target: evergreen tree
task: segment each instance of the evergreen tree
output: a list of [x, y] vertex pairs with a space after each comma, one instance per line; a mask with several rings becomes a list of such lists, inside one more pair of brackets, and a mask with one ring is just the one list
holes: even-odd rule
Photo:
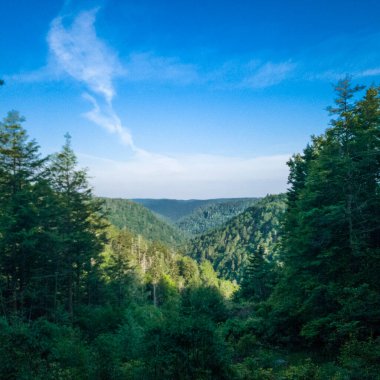
[[40, 157], [39, 148], [35, 141], [29, 139], [21, 124], [25, 120], [15, 111], [11, 111], [0, 125], [0, 264], [3, 312], [8, 312], [24, 314], [31, 316], [34, 303], [39, 297], [33, 292], [32, 283], [40, 273], [40, 265], [45, 261], [49, 262], [49, 257], [42, 257], [50, 252], [51, 237], [48, 230], [51, 196], [46, 180], [45, 159]]
[[273, 263], [269, 262], [265, 254], [265, 250], [263, 246], [259, 245], [257, 249], [251, 251], [248, 257], [248, 263], [245, 270], [245, 274], [241, 286], [240, 294], [243, 298], [252, 299], [256, 301], [263, 301], [268, 297], [274, 285], [274, 267]]
[[338, 345], [354, 333], [364, 337], [370, 331], [380, 333], [378, 326], [380, 314], [369, 310], [380, 303], [372, 301], [379, 295], [379, 287], [371, 268], [379, 270], [379, 173], [380, 169], [379, 150], [379, 112], [380, 108], [378, 88], [370, 88], [363, 99], [355, 102], [353, 98], [359, 87], [350, 88], [350, 82], [346, 79], [337, 85], [338, 98], [336, 102], [337, 107], [329, 110], [335, 117], [330, 127], [323, 136], [313, 139], [312, 144], [306, 148], [303, 155], [295, 156], [290, 162], [290, 190], [288, 194], [288, 209], [284, 226], [283, 259], [285, 267], [285, 275], [270, 301], [275, 311], [272, 316], [276, 323], [288, 326], [288, 332], [295, 339], [300, 336], [306, 337], [311, 343], [318, 343]]
[[94, 200], [87, 179], [87, 174], [85, 170], [77, 170], [77, 159], [71, 147], [71, 136], [65, 135], [66, 141], [61, 152], [52, 156], [50, 167], [50, 182], [59, 202], [58, 231], [60, 238], [60, 247], [55, 260], [56, 272], [60, 279], [59, 290], [64, 296], [62, 300], [66, 306], [68, 312], [72, 315], [75, 302], [85, 299], [88, 303], [92, 301], [91, 292], [91, 283], [92, 277], [99, 263], [99, 257], [105, 237], [104, 229], [105, 225], [103, 218], [101, 201]]
[[112, 283], [116, 284], [114, 292], [116, 294], [118, 306], [124, 305], [126, 295], [128, 294], [128, 288], [130, 276], [134, 268], [131, 255], [133, 237], [128, 231], [122, 230], [110, 241], [110, 252], [108, 259], [106, 270]]

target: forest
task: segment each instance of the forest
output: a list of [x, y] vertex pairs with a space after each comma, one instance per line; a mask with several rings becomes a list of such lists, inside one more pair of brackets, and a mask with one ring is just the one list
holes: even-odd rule
[[101, 380], [113, 379], [234, 380], [380, 380], [380, 87], [355, 86], [346, 78], [336, 84], [336, 101], [328, 110], [332, 120], [322, 135], [312, 137], [302, 153], [293, 154], [289, 162], [288, 192], [267, 197], [198, 201], [103, 199], [94, 195], [86, 170], [80, 168], [68, 134], [60, 151], [47, 157], [42, 155], [38, 143], [28, 135], [22, 115], [11, 110], [0, 124], [0, 380], [56, 379]]

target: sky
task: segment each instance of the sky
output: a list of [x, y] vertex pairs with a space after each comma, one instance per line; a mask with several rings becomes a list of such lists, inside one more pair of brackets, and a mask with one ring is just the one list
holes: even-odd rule
[[0, 114], [3, 118], [9, 110], [16, 109], [26, 118], [25, 126], [30, 137], [36, 139], [44, 155], [59, 151], [64, 142], [65, 132], [69, 133], [81, 167], [87, 167], [95, 194], [108, 197], [197, 199], [260, 196], [286, 191], [287, 186], [287, 160], [305, 147], [313, 134], [321, 134], [328, 127], [330, 118], [325, 109], [334, 101], [333, 85], [348, 74], [354, 82], [366, 85], [380, 84], [380, 2], [376, 0], [217, 0], [76, 0], [38, 0], [0, 0], [0, 76], [6, 83], [0, 90]]

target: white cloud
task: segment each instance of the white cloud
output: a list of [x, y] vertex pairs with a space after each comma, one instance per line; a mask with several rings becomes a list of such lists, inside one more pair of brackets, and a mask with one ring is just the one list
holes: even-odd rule
[[[73, 21], [71, 25], [64, 27], [64, 17], [58, 17], [53, 20], [48, 35], [48, 41], [51, 53], [59, 68], [74, 79], [85, 84], [88, 89], [93, 94], [85, 93], [83, 97], [91, 103], [92, 109], [84, 114], [89, 120], [111, 132], [120, 136], [121, 142], [134, 149], [132, 135], [127, 129], [123, 127], [120, 119], [112, 106], [112, 100], [115, 94], [113, 83], [113, 78], [123, 72], [115, 53], [96, 35], [95, 24], [97, 9], [81, 12]], [[103, 103], [97, 100], [94, 95], [103, 98]]]
[[346, 77], [347, 75], [355, 79], [359, 78], [363, 78], [380, 76], [380, 67], [375, 68], [360, 70], [350, 70], [352, 71], [346, 70], [347, 71], [339, 70], [341, 71], [329, 70], [323, 71], [319, 73], [313, 74], [309, 74], [305, 76], [305, 79], [312, 80], [326, 80], [332, 82], [336, 82]]
[[375, 67], [377, 68], [367, 69], [362, 71], [355, 74], [355, 76], [361, 77], [365, 77], [378, 76], [380, 75], [380, 67]]
[[277, 63], [269, 62], [262, 64], [257, 68], [257, 63], [254, 67], [254, 71], [252, 74], [248, 74], [241, 82], [241, 86], [255, 89], [264, 88], [276, 85], [289, 78], [296, 66], [296, 64], [289, 61]]
[[114, 52], [102, 41], [98, 37], [94, 26], [97, 9], [92, 9], [94, 10], [81, 12], [74, 20], [70, 26], [64, 27], [64, 17], [57, 17], [52, 21], [50, 30], [48, 34], [48, 41], [50, 49], [60, 67], [68, 74], [75, 79], [86, 84], [91, 90], [104, 96], [107, 101], [111, 101], [115, 93], [112, 82], [114, 76], [118, 74], [121, 70], [121, 66]]
[[164, 57], [156, 55], [150, 52], [146, 52], [142, 53], [132, 53], [129, 57], [129, 61], [125, 64], [126, 78], [131, 81], [148, 81], [165, 82], [183, 85], [200, 82], [200, 78], [197, 67], [195, 65], [182, 63], [178, 58], [172, 57]]
[[84, 93], [83, 98], [87, 100], [92, 104], [93, 108], [89, 111], [83, 114], [85, 117], [96, 124], [102, 127], [111, 133], [118, 135], [123, 143], [128, 146], [134, 148], [133, 140], [131, 133], [127, 129], [123, 127], [120, 119], [114, 110], [111, 104], [107, 103], [100, 108], [99, 104], [95, 98], [88, 93]]
[[79, 155], [81, 164], [85, 165], [89, 168], [97, 194], [103, 196], [132, 198], [139, 197], [168, 198], [201, 198], [256, 196], [285, 191], [288, 172], [286, 163], [290, 155], [281, 155], [250, 158], [232, 157], [201, 154], [197, 155], [169, 156], [140, 152], [128, 161], [118, 161], [85, 155]]

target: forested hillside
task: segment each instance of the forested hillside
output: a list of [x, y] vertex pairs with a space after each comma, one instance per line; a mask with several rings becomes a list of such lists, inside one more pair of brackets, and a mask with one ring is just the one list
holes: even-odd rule
[[151, 241], [160, 241], [168, 245], [177, 247], [185, 242], [185, 234], [183, 233], [175, 226], [168, 223], [164, 220], [158, 217], [149, 210], [141, 205], [125, 199], [100, 198], [103, 202], [105, 211], [110, 222], [115, 226], [121, 229], [126, 228], [135, 234], [139, 234]]
[[214, 268], [222, 277], [230, 279], [241, 280], [243, 276], [245, 268], [247, 264], [250, 253], [255, 252], [261, 245], [265, 250], [267, 260], [274, 260], [276, 255], [279, 238], [280, 222], [285, 210], [285, 195], [272, 195], [266, 197], [231, 220], [225, 225], [217, 229], [198, 237], [192, 239], [186, 249], [187, 253], [198, 261], [208, 260], [213, 264]]
[[186, 200], [164, 199], [131, 199], [135, 202], [141, 204], [152, 211], [166, 218], [174, 223], [183, 217], [192, 213], [196, 209], [201, 206], [209, 203], [209, 200]]
[[176, 226], [190, 236], [202, 234], [208, 231], [224, 225], [228, 221], [241, 213], [249, 207], [258, 202], [259, 198], [243, 198], [239, 199], [231, 199], [211, 200], [207, 203], [196, 208], [189, 214], [182, 217], [176, 222]]
[[222, 199], [190, 200], [160, 199], [134, 199], [133, 201], [141, 204], [159, 216], [174, 224], [188, 236], [200, 234], [219, 226], [222, 225], [230, 219], [242, 212], [247, 208], [257, 202], [258, 198], [238, 198]]

